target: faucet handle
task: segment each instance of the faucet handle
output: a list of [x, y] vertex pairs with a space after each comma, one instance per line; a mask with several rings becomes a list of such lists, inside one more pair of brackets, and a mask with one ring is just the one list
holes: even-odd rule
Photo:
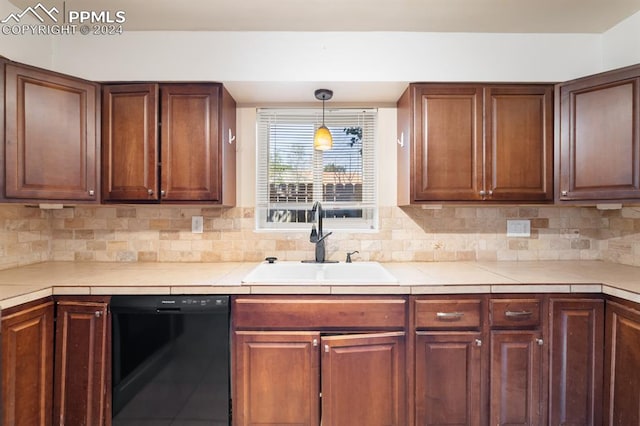
[[354, 251], [352, 252], [347, 252], [346, 257], [346, 263], [352, 263], [351, 255], [356, 254], [360, 252], [358, 251]]

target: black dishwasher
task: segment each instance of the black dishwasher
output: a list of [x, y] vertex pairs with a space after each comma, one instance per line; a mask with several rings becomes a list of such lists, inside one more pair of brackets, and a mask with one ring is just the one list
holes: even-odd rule
[[149, 295], [121, 296], [112, 296], [110, 308], [112, 315], [112, 404], [113, 426], [141, 425], [192, 426], [199, 425], [228, 426], [230, 422], [230, 391], [229, 296], [163, 296]]

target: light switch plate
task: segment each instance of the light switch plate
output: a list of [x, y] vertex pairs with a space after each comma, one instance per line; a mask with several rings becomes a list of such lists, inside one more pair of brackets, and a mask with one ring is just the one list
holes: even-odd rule
[[203, 233], [203, 216], [192, 216], [192, 233], [196, 234]]
[[531, 229], [530, 220], [507, 220], [507, 237], [530, 237]]

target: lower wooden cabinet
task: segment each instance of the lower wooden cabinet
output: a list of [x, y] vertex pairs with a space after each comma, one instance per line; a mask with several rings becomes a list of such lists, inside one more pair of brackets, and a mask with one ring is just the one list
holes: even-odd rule
[[544, 372], [542, 362], [543, 343], [541, 331], [535, 330], [519, 330], [513, 331], [495, 330], [491, 332], [490, 403], [489, 425], [540, 425], [543, 418], [543, 380]]
[[234, 377], [233, 407], [233, 424], [237, 426], [260, 425], [334, 426], [360, 424], [370, 426], [406, 426], [406, 353], [405, 349], [406, 299], [394, 297], [384, 298], [358, 297], [257, 297], [235, 297], [232, 305]]
[[326, 336], [321, 337], [321, 373], [322, 425], [352, 425], [356, 418], [359, 424], [375, 426], [402, 425], [406, 424], [405, 415], [406, 410], [405, 403], [405, 332], [400, 332]]
[[623, 426], [640, 425], [640, 310], [638, 305], [632, 306], [611, 301], [607, 301], [606, 325], [605, 380], [604, 425], [615, 426]]
[[237, 395], [234, 399], [234, 425], [276, 425], [289, 424], [314, 426], [319, 424], [319, 400], [320, 384], [318, 347], [320, 339], [319, 332], [247, 332], [239, 331], [234, 334], [236, 373], [234, 381]]
[[55, 302], [50, 299], [30, 303], [12, 308], [2, 317], [2, 426], [98, 426], [109, 425], [110, 381], [109, 361], [107, 357], [109, 345], [108, 318], [107, 302], [87, 302], [77, 297]]
[[597, 426], [602, 425], [604, 333], [604, 313], [605, 303], [602, 298], [575, 298], [557, 297], [550, 300], [549, 328], [550, 332], [549, 395], [549, 425], [566, 425]]
[[323, 336], [318, 332], [247, 332], [237, 331], [235, 337], [237, 370], [235, 382], [237, 387], [234, 414], [234, 424], [239, 425], [349, 425], [356, 419], [363, 424], [375, 426], [404, 425], [405, 364], [404, 332], [329, 336]]
[[32, 303], [16, 309], [12, 309], [7, 313], [3, 313], [2, 328], [2, 426], [47, 426], [52, 424], [52, 401], [54, 330], [54, 303], [48, 300], [38, 303]]
[[107, 302], [64, 301], [57, 301], [56, 341], [54, 393], [54, 425], [75, 425], [98, 426], [106, 424], [108, 395], [111, 389], [106, 385], [110, 382], [107, 376], [108, 320]]
[[492, 296], [489, 302], [490, 346], [490, 397], [489, 425], [538, 425], [546, 422], [546, 364], [547, 345], [545, 341], [544, 328], [546, 324], [547, 300], [544, 296], [532, 295], [518, 295], [501, 297]]
[[482, 367], [483, 357], [482, 334], [478, 332], [418, 332], [416, 337], [415, 378], [416, 382], [415, 401], [415, 425], [480, 425], [483, 414], [482, 403]]

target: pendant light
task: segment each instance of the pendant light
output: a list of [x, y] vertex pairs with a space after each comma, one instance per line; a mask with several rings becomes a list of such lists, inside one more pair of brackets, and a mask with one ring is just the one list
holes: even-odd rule
[[315, 91], [315, 97], [323, 102], [322, 107], [323, 118], [322, 119], [322, 124], [316, 131], [314, 137], [314, 149], [323, 151], [328, 150], [332, 148], [332, 136], [329, 130], [325, 125], [324, 121], [325, 113], [325, 101], [331, 99], [333, 95], [332, 91], [328, 89], [319, 89]]

